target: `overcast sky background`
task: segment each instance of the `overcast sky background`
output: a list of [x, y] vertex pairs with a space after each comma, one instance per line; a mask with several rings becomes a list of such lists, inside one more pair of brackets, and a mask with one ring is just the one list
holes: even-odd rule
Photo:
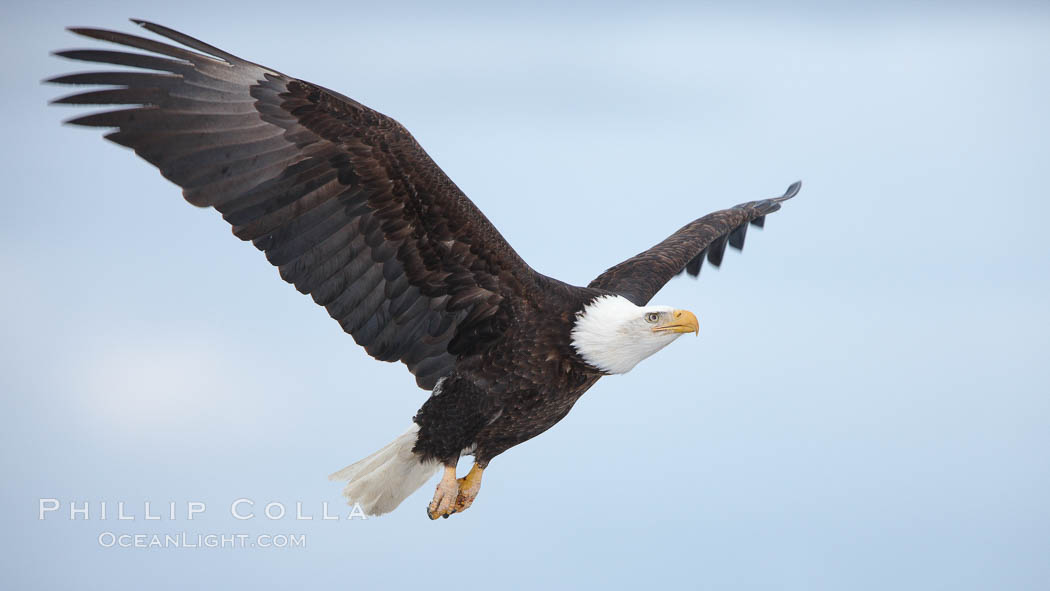
[[[380, 588], [692, 587], [718, 589], [1045, 589], [1050, 576], [1050, 305], [1050, 247], [1045, 236], [1050, 148], [1050, 16], [1046, 3], [878, 3], [878, 8], [811, 3], [706, 6], [541, 3], [514, 9], [467, 5], [254, 2], [231, 4], [186, 0], [161, 9], [132, 2], [6, 5], [2, 21], [4, 141], [0, 261], [5, 272], [0, 360], [1, 571], [9, 589]], [[425, 396], [401, 365], [373, 362], [323, 311], [282, 281], [257, 250], [234, 239], [217, 213], [193, 208], [146, 163], [92, 131], [59, 125], [82, 110], [45, 105], [68, 91], [39, 80], [86, 67], [48, 56], [53, 49], [102, 46], [62, 31], [69, 24], [135, 30], [126, 17], [153, 19], [260, 63], [338, 90], [400, 120], [537, 270], [579, 284], [706, 212], [779, 193], [800, 178], [803, 190], [718, 269], [669, 284], [654, 301], [696, 311], [701, 321], [700, 339], [684, 338], [626, 375], [602, 380], [556, 428], [494, 460], [472, 510], [432, 524], [423, 513], [434, 487], [430, 483], [390, 515], [366, 521], [319, 522], [322, 501], [342, 510], [340, 487], [325, 476], [373, 451], [403, 431]], [[106, 549], [96, 542], [100, 532], [308, 534], [307, 549]], [[233, 520], [228, 505], [240, 497], [303, 506], [315, 521]], [[67, 513], [36, 520], [41, 497], [92, 502], [91, 521], [69, 521]], [[143, 522], [145, 500], [179, 502], [179, 521]], [[126, 502], [136, 521], [97, 520], [101, 500]], [[207, 502], [207, 514], [186, 522], [187, 501]]]

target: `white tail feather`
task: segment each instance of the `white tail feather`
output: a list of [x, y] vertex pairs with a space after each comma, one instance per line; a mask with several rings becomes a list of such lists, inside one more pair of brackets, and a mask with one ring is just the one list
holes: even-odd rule
[[438, 461], [421, 462], [419, 456], [412, 452], [419, 428], [415, 423], [406, 432], [373, 454], [329, 476], [329, 480], [349, 481], [343, 492], [350, 504], [358, 504], [367, 515], [380, 515], [392, 511], [406, 498], [429, 480], [441, 468]]

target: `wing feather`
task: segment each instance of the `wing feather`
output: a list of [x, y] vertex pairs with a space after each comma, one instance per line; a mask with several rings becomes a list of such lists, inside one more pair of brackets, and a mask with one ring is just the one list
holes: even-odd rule
[[670, 279], [684, 271], [694, 277], [699, 275], [704, 258], [717, 267], [722, 263], [726, 245], [742, 250], [748, 223], [762, 227], [766, 215], [780, 209], [781, 203], [795, 196], [801, 188], [801, 181], [791, 184], [781, 197], [740, 204], [732, 208], [712, 213], [688, 224], [657, 245], [605, 271], [587, 286], [607, 290], [624, 296], [637, 305], [645, 305]]
[[534, 288], [535, 275], [478, 209], [454, 185], [399, 123], [345, 96], [245, 60], [172, 29], [142, 21], [134, 22], [178, 45], [119, 32], [89, 28], [70, 28], [73, 33], [143, 52], [86, 49], [55, 52], [59, 56], [88, 63], [138, 68], [134, 71], [81, 72], [50, 79], [57, 84], [95, 87], [53, 101], [61, 104], [119, 106], [114, 110], [83, 115], [68, 122], [80, 126], [115, 128], [106, 138], [133, 149], [179, 187], [190, 204], [218, 209], [239, 239], [252, 241], [278, 269], [281, 277], [319, 304], [376, 359], [405, 362], [421, 387], [428, 389], [451, 370], [457, 358], [449, 346], [456, 339], [456, 354], [469, 353], [458, 334], [491, 335], [496, 324], [483, 326], [510, 308], [504, 302]]

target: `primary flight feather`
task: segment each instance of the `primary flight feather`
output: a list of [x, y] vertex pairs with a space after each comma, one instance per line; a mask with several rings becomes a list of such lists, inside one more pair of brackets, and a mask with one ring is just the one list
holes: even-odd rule
[[[482, 473], [494, 456], [552, 427], [601, 376], [625, 372], [681, 335], [700, 330], [692, 312], [648, 302], [667, 281], [683, 271], [696, 277], [705, 258], [718, 267], [727, 244], [740, 250], [749, 224], [759, 225], [801, 186], [793, 183], [781, 197], [746, 203], [693, 220], [656, 246], [610, 268], [585, 287], [573, 286], [533, 271], [398, 122], [336, 92], [244, 60], [174, 30], [148, 22], [133, 22], [181, 46], [123, 33], [91, 28], [71, 28], [74, 33], [141, 51], [67, 50], [56, 55], [76, 60], [135, 68], [74, 74], [50, 79], [55, 83], [107, 87], [57, 99], [56, 103], [129, 107], [74, 118], [73, 124], [116, 129], [104, 137], [134, 150], [179, 187], [190, 204], [217, 209], [241, 240], [250, 240], [280, 272], [281, 277], [322, 306], [374, 359], [403, 362], [430, 396], [415, 415], [411, 428], [384, 448], [331, 476], [348, 483], [343, 493], [370, 515], [389, 512], [440, 469], [445, 470], [426, 513], [433, 519], [466, 510], [478, 495]], [[475, 465], [463, 479], [455, 476], [460, 456], [474, 455]]]

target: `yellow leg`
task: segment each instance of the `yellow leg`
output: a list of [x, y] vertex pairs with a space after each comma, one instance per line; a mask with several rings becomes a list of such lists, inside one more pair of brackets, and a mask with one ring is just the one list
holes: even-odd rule
[[433, 520], [442, 517], [446, 518], [455, 513], [464, 511], [472, 505], [480, 490], [483, 470], [475, 463], [471, 469], [465, 477], [456, 479], [456, 466], [445, 466], [444, 474], [436, 489], [433, 499], [429, 505], [427, 511], [428, 517]]
[[427, 509], [428, 517], [432, 520], [442, 517], [448, 517], [448, 515], [455, 511], [454, 507], [459, 493], [459, 487], [456, 476], [456, 465], [448, 466], [446, 464], [444, 473], [441, 480], [438, 484], [433, 498]]
[[480, 490], [483, 471], [476, 462], [465, 477], [457, 480], [458, 488], [458, 493], [456, 501], [454, 505], [454, 512], [461, 512], [469, 508], [477, 496]]

